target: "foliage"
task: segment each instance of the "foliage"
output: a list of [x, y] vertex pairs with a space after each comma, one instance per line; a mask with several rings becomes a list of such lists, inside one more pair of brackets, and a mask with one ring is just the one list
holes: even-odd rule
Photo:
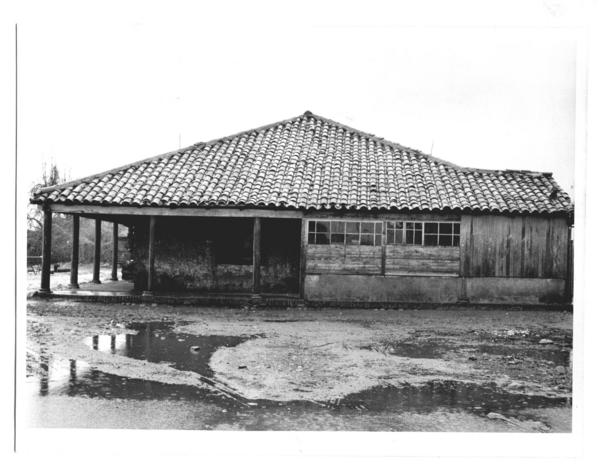
[[[62, 214], [53, 214], [52, 223], [52, 263], [70, 262], [72, 247], [72, 216]], [[27, 224], [27, 256], [42, 256], [43, 219], [43, 212], [35, 205], [28, 205]], [[95, 220], [82, 218], [80, 222], [80, 248], [79, 257], [80, 263], [88, 263], [93, 262], [94, 252], [95, 228]], [[59, 169], [56, 164], [52, 163], [48, 166], [44, 164], [40, 181], [29, 190], [32, 195], [37, 189], [66, 182], [67, 178]], [[101, 237], [101, 262], [110, 262], [112, 254], [112, 223], [102, 222]]]

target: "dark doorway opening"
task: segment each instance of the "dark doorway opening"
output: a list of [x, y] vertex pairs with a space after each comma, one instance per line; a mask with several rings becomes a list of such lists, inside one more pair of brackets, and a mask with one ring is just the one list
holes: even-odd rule
[[299, 286], [301, 234], [301, 220], [291, 219], [261, 219], [261, 268], [260, 291], [266, 293], [299, 294]]

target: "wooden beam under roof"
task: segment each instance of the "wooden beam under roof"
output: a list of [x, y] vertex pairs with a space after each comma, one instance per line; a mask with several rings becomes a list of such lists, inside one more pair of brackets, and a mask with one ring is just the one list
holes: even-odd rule
[[267, 218], [301, 218], [305, 215], [302, 211], [290, 210], [247, 209], [231, 208], [176, 208], [154, 207], [118, 206], [72, 205], [49, 204], [48, 206], [51, 211], [57, 213], [91, 215], [112, 215], [161, 216], [207, 217], [245, 217], [252, 218], [256, 217]]

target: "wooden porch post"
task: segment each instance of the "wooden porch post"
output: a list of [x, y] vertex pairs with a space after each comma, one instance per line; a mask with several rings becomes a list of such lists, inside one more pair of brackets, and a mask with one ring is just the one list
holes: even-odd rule
[[142, 294], [148, 296], [153, 296], [153, 288], [155, 252], [155, 230], [156, 216], [150, 216], [149, 220], [148, 243], [148, 258], [147, 281], [147, 288]]
[[69, 288], [74, 289], [79, 289], [78, 280], [78, 273], [79, 251], [79, 240], [80, 218], [78, 214], [74, 214], [72, 217], [73, 221], [72, 230], [72, 247], [71, 264], [71, 268], [70, 281]]
[[112, 266], [111, 281], [118, 281], [117, 269], [118, 263], [118, 223], [114, 221], [113, 226], [113, 239], [112, 262]]
[[101, 248], [101, 219], [95, 219], [95, 242], [94, 255], [93, 274], [93, 278], [92, 283], [99, 284], [101, 283], [100, 278], [100, 270]]
[[43, 293], [51, 293], [50, 287], [51, 247], [52, 217], [52, 212], [46, 208], [44, 210], [43, 232], [42, 249], [42, 261], [41, 284], [39, 291]]
[[253, 235], [253, 293], [256, 294], [260, 293], [260, 273], [261, 257], [260, 248], [261, 226], [261, 222], [260, 218], [256, 217], [254, 218]]

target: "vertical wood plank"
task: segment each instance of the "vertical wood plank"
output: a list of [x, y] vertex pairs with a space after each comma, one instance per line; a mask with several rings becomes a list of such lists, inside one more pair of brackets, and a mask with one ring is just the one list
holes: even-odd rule
[[74, 214], [72, 218], [73, 223], [72, 226], [72, 243], [71, 262], [70, 281], [69, 288], [74, 289], [79, 289], [78, 280], [79, 249], [79, 243], [80, 217], [78, 214]]
[[566, 265], [566, 270], [565, 274], [566, 278], [565, 293], [565, 298], [567, 302], [572, 302], [573, 298], [574, 271], [573, 252], [572, 229], [567, 226], [567, 242]]
[[460, 256], [459, 275], [463, 277], [470, 275], [470, 267], [471, 259], [469, 247], [470, 245], [470, 231], [471, 227], [472, 217], [468, 215], [464, 215], [461, 217], [460, 234]]
[[50, 278], [51, 256], [52, 216], [52, 212], [46, 208], [44, 210], [43, 230], [42, 251], [42, 260], [41, 283], [39, 291], [43, 293], [50, 293]]
[[513, 232], [514, 222], [512, 217], [507, 222], [507, 232], [506, 247], [504, 259], [504, 274], [507, 278], [511, 276], [511, 263], [513, 243]]
[[381, 260], [381, 274], [384, 275], [386, 274], [387, 247], [387, 222], [383, 220], [382, 227], [382, 233]]

